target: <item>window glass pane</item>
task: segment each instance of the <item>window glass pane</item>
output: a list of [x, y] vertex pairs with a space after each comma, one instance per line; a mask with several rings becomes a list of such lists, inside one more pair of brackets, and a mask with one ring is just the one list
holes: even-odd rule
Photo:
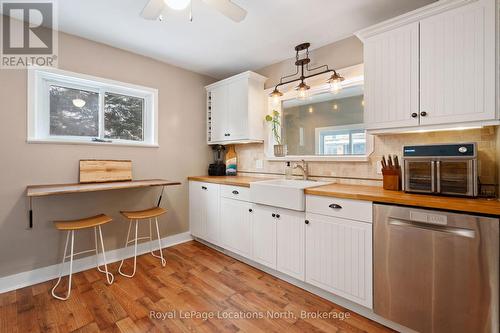
[[364, 155], [366, 152], [366, 135], [365, 131], [360, 129], [346, 130], [335, 130], [325, 129], [320, 131], [320, 153], [324, 155]]
[[78, 136], [97, 137], [99, 124], [99, 94], [95, 92], [69, 88], [54, 85], [50, 85], [49, 90], [50, 116], [50, 135], [55, 136]]
[[105, 107], [104, 105], [105, 119], [104, 123], [105, 129], [105, 138], [112, 139], [130, 140], [137, 141], [143, 141], [143, 131], [144, 99], [136, 97], [129, 96], [111, 93], [105, 93]]

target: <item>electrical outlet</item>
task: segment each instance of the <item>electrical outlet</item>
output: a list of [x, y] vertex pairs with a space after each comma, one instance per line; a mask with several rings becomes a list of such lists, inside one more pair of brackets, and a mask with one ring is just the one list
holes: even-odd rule
[[377, 161], [376, 164], [376, 170], [377, 174], [382, 174], [382, 166], [381, 161]]
[[255, 161], [255, 165], [256, 169], [263, 169], [263, 160], [259, 159]]

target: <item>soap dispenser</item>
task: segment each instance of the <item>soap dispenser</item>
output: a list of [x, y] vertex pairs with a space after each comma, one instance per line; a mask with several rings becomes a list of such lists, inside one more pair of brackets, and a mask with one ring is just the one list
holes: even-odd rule
[[285, 167], [285, 179], [287, 179], [288, 180], [293, 178], [293, 168], [291, 166], [291, 162], [287, 161]]

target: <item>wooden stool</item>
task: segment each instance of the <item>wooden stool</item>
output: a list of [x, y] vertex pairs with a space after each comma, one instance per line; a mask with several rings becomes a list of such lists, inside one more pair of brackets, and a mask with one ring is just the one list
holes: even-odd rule
[[[130, 278], [134, 276], [136, 271], [137, 251], [137, 240], [149, 239], [150, 243], [150, 252], [152, 256], [161, 259], [162, 266], [166, 266], [166, 261], [163, 256], [162, 247], [158, 224], [158, 216], [166, 213], [165, 209], [158, 207], [154, 207], [152, 208], [140, 211], [121, 211], [121, 213], [125, 218], [129, 219], [129, 224], [126, 243], [125, 244], [126, 248], [130, 243], [134, 242], [134, 266], [132, 274], [127, 274], [123, 273], [121, 269], [124, 262], [124, 260], [122, 260], [118, 270], [119, 274]], [[138, 224], [139, 220], [146, 220], [149, 219], [149, 237], [138, 237]], [[153, 250], [152, 241], [153, 241], [152, 234], [152, 228], [151, 223], [153, 218], [155, 219], [156, 229], [159, 248], [159, 255], [156, 255]], [[130, 233], [133, 221], [135, 221], [135, 238], [129, 241]]]
[[[62, 231], [68, 231], [66, 239], [66, 243], [64, 253], [61, 269], [58, 280], [52, 290], [52, 296], [60, 300], [66, 300], [70, 297], [72, 277], [73, 257], [79, 255], [95, 251], [96, 259], [96, 264], [98, 271], [106, 274], [108, 284], [113, 284], [114, 277], [112, 273], [108, 272], [103, 241], [101, 226], [102, 225], [112, 221], [111, 217], [102, 214], [96, 216], [78, 220], [56, 221], [54, 223], [55, 228]], [[95, 249], [88, 250], [76, 253], [73, 252], [74, 248], [74, 232], [77, 230], [90, 228], [94, 228]], [[55, 290], [59, 284], [61, 280], [63, 272], [63, 266], [67, 258], [70, 258], [68, 290], [65, 297], [58, 296], [55, 294]], [[98, 257], [99, 251], [98, 253], [97, 228], [99, 231], [100, 241], [104, 264], [104, 270], [100, 268]], [[70, 255], [66, 255], [70, 236], [71, 236], [71, 244]]]

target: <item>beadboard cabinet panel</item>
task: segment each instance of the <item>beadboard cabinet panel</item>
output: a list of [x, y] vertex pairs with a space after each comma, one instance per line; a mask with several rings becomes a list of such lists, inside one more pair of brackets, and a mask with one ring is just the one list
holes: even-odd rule
[[277, 237], [277, 233], [276, 218], [271, 215], [275, 214], [276, 208], [267, 206], [258, 205], [254, 205], [254, 209], [252, 222], [253, 228], [253, 260], [261, 264], [271, 268], [276, 269]]
[[293, 211], [283, 209], [279, 209], [278, 212], [279, 217], [277, 219], [277, 270], [288, 275], [300, 280], [304, 281], [305, 275], [305, 213]]
[[425, 19], [420, 22], [420, 74], [421, 78], [420, 89], [420, 125], [428, 125], [496, 119], [495, 104], [495, 12], [494, 1], [487, 0], [475, 2]]
[[248, 202], [222, 197], [220, 207], [220, 245], [224, 248], [243, 256], [249, 258], [252, 256], [252, 204]]
[[330, 217], [309, 213], [306, 217], [309, 223], [306, 227], [306, 282], [372, 309], [372, 224], [334, 217]]
[[220, 197], [218, 184], [195, 182], [190, 182], [189, 189], [189, 199], [190, 205], [189, 209], [190, 215], [190, 230], [193, 235], [217, 245], [219, 244], [219, 205]]
[[366, 40], [364, 46], [365, 74], [365, 123], [368, 129], [375, 128], [389, 128], [415, 126], [419, 124], [418, 116], [419, 108], [419, 97], [418, 93], [419, 81], [419, 24], [417, 22], [372, 37]]

